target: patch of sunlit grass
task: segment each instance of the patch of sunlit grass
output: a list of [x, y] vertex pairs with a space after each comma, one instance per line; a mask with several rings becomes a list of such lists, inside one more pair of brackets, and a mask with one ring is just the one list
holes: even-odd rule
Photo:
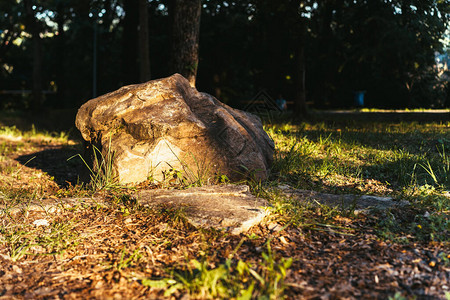
[[78, 236], [77, 232], [73, 230], [74, 224], [65, 221], [63, 222], [55, 221], [50, 223], [46, 220], [42, 218], [41, 223], [37, 222], [33, 224], [9, 224], [0, 226], [0, 245], [6, 246], [8, 250], [7, 254], [12, 261], [16, 261], [21, 259], [26, 256], [45, 255], [53, 255], [60, 254], [72, 246], [76, 245], [76, 240]]
[[[415, 122], [387, 123], [379, 122], [362, 122], [348, 121], [337, 123], [303, 123], [298, 125], [282, 124], [266, 125], [266, 129], [275, 141], [276, 147], [275, 160], [272, 171], [272, 183], [286, 183], [293, 187], [333, 193], [373, 194], [409, 200], [415, 210], [408, 213], [409, 219], [401, 220], [386, 213], [385, 217], [380, 218], [379, 232], [382, 237], [397, 240], [407, 236], [406, 240], [425, 240], [442, 241], [444, 236], [448, 234], [450, 202], [449, 192], [450, 186], [450, 160], [447, 153], [450, 146], [448, 135], [449, 123], [432, 123], [422, 124]], [[319, 211], [292, 202], [275, 200], [278, 216], [299, 224], [316, 224], [308, 221], [323, 214], [323, 208]]]
[[33, 124], [31, 129], [27, 131], [20, 130], [15, 126], [0, 126], [0, 138], [4, 140], [17, 142], [26, 139], [36, 139], [45, 141], [49, 141], [62, 142], [74, 144], [74, 142], [69, 140], [69, 135], [65, 132], [51, 132], [44, 130], [38, 130]]
[[419, 124], [415, 122], [407, 123], [364, 123], [348, 122], [343, 124], [325, 123], [303, 123], [299, 125], [284, 124], [280, 125], [267, 125], [266, 129], [276, 143], [276, 157], [273, 170], [276, 180], [283, 181], [301, 187], [302, 183], [298, 178], [307, 179], [311, 182], [320, 181], [343, 182], [342, 178], [348, 177], [353, 182], [355, 177], [363, 182], [377, 181], [386, 186], [385, 191], [393, 191], [398, 194], [413, 181], [418, 184], [444, 184], [444, 188], [448, 186], [448, 157], [444, 149], [450, 148], [450, 141], [447, 136], [448, 124]]

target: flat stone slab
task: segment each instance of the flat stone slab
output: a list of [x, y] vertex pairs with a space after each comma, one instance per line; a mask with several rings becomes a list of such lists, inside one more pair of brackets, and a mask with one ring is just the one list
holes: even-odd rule
[[174, 190], [160, 189], [144, 190], [138, 191], [136, 196], [139, 205], [148, 207], [169, 206], [182, 208], [188, 221], [193, 225], [197, 227], [212, 227], [220, 230], [224, 230], [234, 234], [245, 232], [253, 226], [259, 224], [268, 213], [266, 207], [270, 206], [266, 200], [252, 196], [247, 185], [219, 185], [217, 186], [207, 186], [190, 188], [185, 190]]
[[[248, 185], [218, 185], [214, 186], [195, 187], [184, 190], [166, 189], [160, 189], [140, 190], [134, 195], [137, 199], [137, 205], [145, 207], [149, 207], [168, 206], [183, 209], [186, 219], [193, 225], [197, 227], [212, 227], [220, 230], [224, 230], [233, 234], [239, 234], [248, 230], [253, 226], [259, 224], [268, 213], [267, 207], [269, 206], [268, 202], [263, 199], [257, 198], [250, 193]], [[6, 203], [0, 204], [0, 217], [19, 213], [23, 213], [27, 214], [33, 212], [47, 214], [55, 214], [67, 209], [72, 209], [77, 207], [100, 206], [107, 207], [111, 205], [108, 201], [100, 197], [86, 198], [81, 198], [43, 199], [25, 203]]]
[[404, 200], [397, 201], [390, 197], [382, 197], [370, 195], [336, 194], [330, 194], [307, 190], [295, 189], [287, 185], [281, 185], [277, 187], [281, 192], [287, 196], [297, 200], [314, 204], [318, 203], [332, 207], [338, 207], [345, 210], [353, 209], [357, 213], [366, 212], [372, 209], [386, 210], [387, 209], [398, 206], [404, 206], [409, 205], [409, 202]]
[[[36, 200], [30, 202], [12, 203], [4, 204], [0, 204], [0, 217], [10, 214], [13, 215], [19, 213], [28, 213], [33, 212], [49, 214], [53, 214], [58, 213], [66, 209], [72, 209], [78, 207], [87, 207], [95, 205], [106, 207], [110, 205], [104, 199], [95, 197], [81, 197], [79, 198], [65, 198], [55, 199], [51, 198]], [[0, 200], [2, 200], [1, 195], [0, 196]]]
[[[185, 190], [165, 189], [157, 189], [139, 190], [135, 194], [138, 206], [155, 208], [160, 207], [170, 207], [182, 209], [187, 220], [196, 227], [213, 228], [226, 231], [232, 234], [238, 234], [248, 231], [251, 227], [260, 223], [269, 212], [269, 204], [266, 200], [256, 197], [250, 193], [248, 185], [216, 185], [190, 188]], [[301, 202], [316, 205], [325, 205], [342, 209], [352, 210], [356, 213], [370, 211], [370, 209], [378, 209], [383, 210], [395, 207], [409, 205], [408, 201], [397, 201], [389, 197], [380, 197], [368, 195], [340, 195], [321, 193], [307, 190], [295, 189], [287, 185], [280, 185], [276, 189], [284, 195]], [[0, 201], [0, 210], [0, 217], [19, 213], [40, 212], [45, 214], [58, 213], [63, 210], [77, 207], [100, 206], [110, 207], [111, 203], [100, 197], [86, 198], [41, 199], [26, 203], [13, 204]], [[3, 199], [0, 193], [0, 200]]]

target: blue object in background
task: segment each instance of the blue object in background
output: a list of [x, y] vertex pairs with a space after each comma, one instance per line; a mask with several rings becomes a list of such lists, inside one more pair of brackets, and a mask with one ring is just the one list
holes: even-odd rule
[[364, 96], [366, 92], [367, 91], [355, 91], [354, 94], [354, 103], [357, 107], [361, 107], [364, 106]]

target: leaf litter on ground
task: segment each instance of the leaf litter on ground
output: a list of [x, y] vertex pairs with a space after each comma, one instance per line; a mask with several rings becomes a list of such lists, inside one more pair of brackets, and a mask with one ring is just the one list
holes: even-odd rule
[[[212, 230], [197, 230], [172, 213], [164, 210], [151, 210], [143, 209], [129, 201], [129, 196], [102, 193], [97, 194], [110, 200], [110, 207], [87, 205], [61, 211], [58, 215], [32, 211], [10, 214], [3, 209], [0, 218], [0, 299], [19, 298], [47, 299], [52, 298], [171, 298], [180, 299], [213, 297], [212, 285], [229, 296], [239, 299], [268, 296], [291, 299], [314, 299], [341, 298], [356, 299], [429, 297], [443, 300], [450, 291], [450, 258], [448, 238], [448, 216], [441, 229], [431, 228], [438, 223], [416, 217], [425, 214], [422, 203], [427, 205], [427, 212], [434, 216], [433, 208], [428, 205], [430, 188], [420, 190], [420, 185], [410, 193], [421, 204], [413, 210], [382, 212], [358, 216], [333, 210], [304, 208], [290, 205], [288, 210], [283, 206], [266, 222], [239, 236], [231, 236]], [[48, 139], [44, 142], [34, 139], [3, 139], [0, 144], [14, 151], [1, 151], [0, 168], [0, 203], [27, 201], [34, 199], [58, 198], [89, 194], [72, 176], [74, 165], [65, 160], [80, 151], [75, 144], [68, 146], [66, 141]], [[309, 186], [335, 192], [341, 183], [350, 178], [351, 185], [342, 184], [343, 191], [356, 186], [365, 186], [361, 191], [377, 193], [402, 191], [377, 179], [353, 176], [349, 178], [347, 171], [333, 178], [336, 169], [315, 169], [332, 173], [325, 177], [294, 174], [289, 170], [285, 178], [308, 182]], [[51, 231], [43, 220], [49, 224], [70, 223], [70, 230]], [[333, 135], [326, 139], [315, 139], [319, 142], [316, 147], [330, 147]], [[333, 128], [320, 126], [309, 131], [313, 135]], [[442, 214], [448, 213], [448, 206], [441, 204], [437, 209]], [[218, 276], [214, 284], [207, 280], [211, 275]], [[441, 230], [441, 236], [429, 236], [437, 233], [437, 229]], [[33, 155], [37, 158], [25, 164]], [[29, 245], [37, 240], [41, 245]], [[354, 135], [359, 131], [346, 130]], [[372, 168], [370, 172], [380, 171]]]

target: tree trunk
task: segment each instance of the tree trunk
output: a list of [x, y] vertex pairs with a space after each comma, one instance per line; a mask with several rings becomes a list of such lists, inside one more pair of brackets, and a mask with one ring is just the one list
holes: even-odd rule
[[[295, 47], [296, 57], [296, 72], [295, 76], [296, 90], [296, 96], [294, 108], [295, 117], [300, 119], [307, 117], [308, 113], [306, 102], [306, 84], [305, 80], [306, 76], [305, 49], [306, 38], [307, 26], [306, 22], [303, 16], [297, 15], [296, 18], [295, 25], [297, 36], [296, 38], [297, 40]], [[294, 11], [298, 12], [298, 8]]]
[[58, 30], [58, 34], [56, 38], [56, 46], [58, 50], [59, 55], [55, 58], [58, 62], [58, 67], [56, 72], [57, 95], [60, 100], [60, 107], [70, 107], [69, 97], [67, 97], [67, 80], [66, 65], [67, 67], [66, 58], [66, 45], [65, 47], [66, 39], [64, 29], [65, 17], [64, 8], [61, 2], [58, 2], [56, 9], [56, 21]]
[[123, 20], [123, 26], [124, 32], [123, 36], [122, 61], [122, 85], [130, 84], [138, 82], [139, 78], [139, 71], [137, 63], [138, 47], [138, 19], [139, 21], [138, 2], [135, 0], [125, 0], [123, 3], [123, 8], [125, 12], [125, 16]]
[[201, 9], [201, 0], [176, 0], [172, 2], [173, 7], [170, 9], [173, 15], [172, 32], [171, 71], [174, 73], [179, 73], [189, 80], [191, 86], [195, 86], [198, 64], [199, 32]]
[[32, 85], [32, 95], [31, 110], [37, 110], [41, 107], [42, 97], [42, 50], [41, 52], [42, 42], [40, 36], [40, 27], [38, 22], [35, 17], [35, 14], [32, 8], [33, 4], [31, 0], [24, 0], [24, 4], [26, 13], [26, 23], [27, 31], [32, 34], [33, 56]]
[[150, 68], [149, 51], [149, 42], [148, 13], [148, 9], [147, 0], [139, 0], [139, 59], [140, 81], [143, 82], [150, 80], [151, 76]]
[[308, 115], [308, 111], [306, 103], [306, 85], [305, 80], [306, 76], [305, 59], [305, 50], [304, 41], [300, 39], [297, 46], [297, 59], [296, 63], [297, 63], [296, 85], [297, 87], [296, 92], [296, 96], [294, 110], [296, 116], [300, 118], [306, 117]]

